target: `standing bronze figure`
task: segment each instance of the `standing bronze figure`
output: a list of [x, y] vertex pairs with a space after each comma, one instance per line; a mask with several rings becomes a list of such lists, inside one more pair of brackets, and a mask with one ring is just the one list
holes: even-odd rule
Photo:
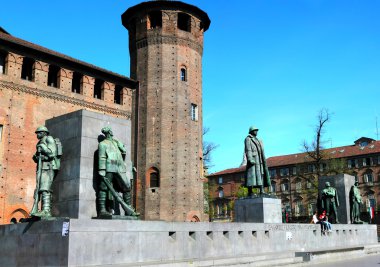
[[[39, 141], [36, 146], [36, 152], [33, 157], [34, 162], [38, 163], [37, 164], [36, 181], [36, 187], [34, 195], [34, 202], [33, 207], [30, 213], [31, 216], [40, 217], [51, 217], [52, 195], [52, 183], [57, 173], [60, 168], [60, 157], [62, 154], [62, 147], [58, 139], [54, 139], [49, 133], [48, 129], [44, 126], [39, 126], [35, 132]], [[41, 209], [42, 210], [38, 211], [38, 204], [41, 197]]]
[[336, 188], [332, 187], [329, 182], [325, 182], [325, 189], [322, 190], [322, 209], [326, 210], [326, 215], [329, 216], [334, 213], [335, 221], [337, 223], [339, 223], [338, 216], [337, 208], [339, 204], [338, 196]]
[[364, 222], [360, 220], [360, 207], [362, 203], [362, 199], [358, 186], [358, 181], [355, 181], [354, 185], [351, 187], [350, 194], [350, 198], [351, 218], [351, 222], [355, 224], [361, 224]]
[[[111, 207], [107, 206], [107, 196], [110, 195], [119, 203], [124, 210], [126, 215], [131, 216], [139, 216], [139, 213], [135, 212], [131, 205], [131, 185], [130, 180], [127, 176], [127, 171], [124, 159], [126, 153], [126, 149], [123, 143], [114, 138], [112, 130], [110, 127], [105, 127], [100, 131], [105, 135], [105, 139], [99, 143], [98, 148], [99, 159], [98, 172], [101, 179], [100, 182], [98, 194], [98, 205], [99, 217], [111, 216]], [[122, 197], [117, 193], [119, 192], [123, 193]]]
[[259, 188], [261, 195], [263, 192], [263, 188], [271, 185], [269, 172], [267, 166], [266, 161], [263, 144], [257, 137], [258, 128], [253, 126], [249, 128], [249, 133], [245, 140], [245, 156], [247, 160], [246, 169], [246, 177], [245, 184], [248, 188], [248, 196], [252, 196], [252, 188]]

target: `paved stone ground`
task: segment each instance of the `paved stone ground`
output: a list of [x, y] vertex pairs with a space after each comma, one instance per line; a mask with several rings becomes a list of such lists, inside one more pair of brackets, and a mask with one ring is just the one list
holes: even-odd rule
[[380, 254], [376, 254], [378, 255], [367, 256], [354, 259], [346, 260], [345, 261], [333, 262], [315, 264], [305, 265], [306, 266], [311, 267], [315, 266], [315, 267], [319, 266], [328, 267], [376, 267], [374, 266], [380, 267]]

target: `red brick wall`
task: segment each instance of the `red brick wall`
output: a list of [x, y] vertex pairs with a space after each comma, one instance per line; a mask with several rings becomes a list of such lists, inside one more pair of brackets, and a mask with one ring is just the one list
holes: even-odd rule
[[34, 131], [39, 125], [43, 125], [47, 119], [82, 109], [87, 109], [129, 119], [131, 112], [131, 89], [126, 89], [125, 104], [121, 105], [114, 104], [111, 93], [114, 85], [107, 84], [107, 96], [105, 100], [95, 99], [91, 96], [82, 95], [71, 92], [71, 71], [62, 71], [60, 77], [60, 88], [46, 86], [46, 75], [43, 70], [39, 70], [39, 77], [45, 77], [35, 82], [20, 80], [22, 56], [13, 54], [9, 58], [6, 68], [6, 74], [0, 74], [0, 124], [4, 126], [0, 148], [0, 224], [9, 223], [12, 217], [19, 219], [27, 215], [32, 206], [35, 183], [35, 170], [36, 166], [32, 159], [37, 141]]

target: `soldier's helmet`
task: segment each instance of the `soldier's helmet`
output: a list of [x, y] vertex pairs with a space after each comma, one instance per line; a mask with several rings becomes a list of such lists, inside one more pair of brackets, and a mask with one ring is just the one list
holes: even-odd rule
[[326, 182], [325, 185], [326, 187], [330, 187], [330, 183], [328, 182]]
[[44, 126], [40, 126], [36, 129], [35, 133], [42, 132], [50, 133], [49, 132], [48, 130], [47, 127]]
[[105, 128], [104, 126], [101, 130], [101, 131], [104, 135], [110, 132], [112, 132], [112, 131], [111, 127], [107, 126]]
[[255, 130], [259, 130], [257, 127], [253, 126], [252, 125], [249, 129], [249, 133]]

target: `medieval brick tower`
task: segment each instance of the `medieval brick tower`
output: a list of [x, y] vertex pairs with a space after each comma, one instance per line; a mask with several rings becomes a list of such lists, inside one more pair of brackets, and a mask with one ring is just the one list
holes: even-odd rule
[[137, 169], [137, 177], [136, 196], [137, 208], [145, 220], [188, 221], [197, 221], [206, 219], [203, 212], [202, 151], [202, 68], [203, 36], [210, 24], [209, 16], [197, 7], [178, 1], [152, 1], [139, 4], [128, 9], [122, 16], [122, 22], [129, 32], [129, 46], [131, 62], [131, 78], [138, 80], [140, 84], [137, 100], [138, 112], [136, 119], [134, 158]]

